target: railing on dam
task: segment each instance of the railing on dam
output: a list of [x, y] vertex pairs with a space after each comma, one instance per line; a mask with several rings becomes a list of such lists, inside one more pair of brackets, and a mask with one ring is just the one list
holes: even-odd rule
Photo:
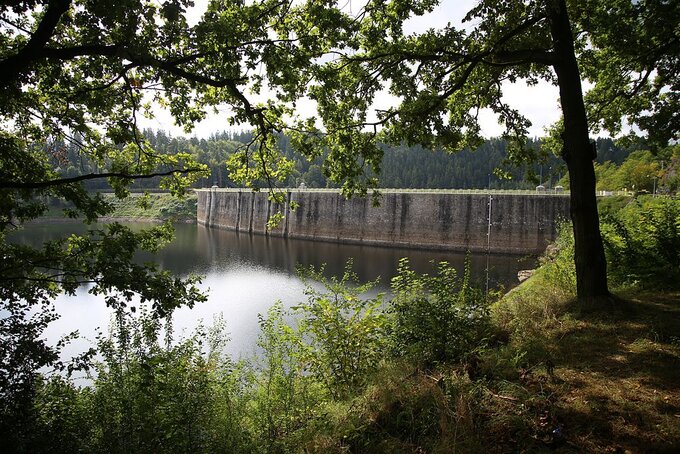
[[[401, 193], [432, 194], [477, 194], [520, 195], [551, 195], [562, 196], [569, 195], [569, 191], [550, 189], [540, 191], [534, 190], [523, 190], [487, 189], [424, 189], [408, 188], [404, 189], [388, 188], [378, 188], [377, 191], [382, 194]], [[332, 188], [273, 188], [272, 190], [276, 192], [308, 192], [331, 193], [340, 193], [340, 189]], [[204, 188], [200, 189], [195, 189], [195, 191], [245, 192], [252, 192], [251, 188]], [[261, 192], [266, 192], [269, 190], [263, 188]]]
[[[531, 254], [540, 253], [556, 236], [558, 223], [569, 215], [569, 197], [565, 194], [550, 194], [532, 191], [490, 191], [430, 190], [381, 190], [380, 206], [374, 206], [371, 197], [346, 199], [336, 189], [282, 189], [284, 203], [272, 202], [266, 192], [253, 192], [249, 190], [212, 188], [197, 191], [197, 219], [200, 224], [242, 232], [302, 239], [401, 247]], [[278, 213], [284, 214], [283, 220], [273, 228], [269, 221]]]

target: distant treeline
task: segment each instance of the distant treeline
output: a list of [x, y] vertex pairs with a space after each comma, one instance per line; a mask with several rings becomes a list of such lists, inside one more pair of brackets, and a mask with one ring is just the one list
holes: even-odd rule
[[[380, 188], [423, 188], [464, 189], [483, 188], [520, 189], [531, 188], [540, 183], [548, 187], [554, 186], [567, 173], [564, 163], [560, 158], [550, 155], [540, 162], [528, 167], [512, 167], [504, 163], [508, 144], [502, 139], [488, 139], [478, 150], [465, 150], [455, 153], [425, 150], [420, 146], [384, 146], [384, 155], [380, 177]], [[174, 137], [161, 130], [146, 129], [143, 134], [153, 148], [162, 153], [188, 152], [210, 169], [210, 177], [197, 181], [195, 187], [208, 187], [214, 185], [222, 187], [236, 187], [235, 183], [229, 179], [225, 161], [236, 149], [252, 139], [251, 132], [221, 132], [202, 139], [196, 138]], [[279, 135], [279, 146], [284, 155], [295, 162], [295, 170], [283, 186], [296, 187], [303, 183], [308, 187], [333, 187], [334, 183], [326, 179], [323, 170], [323, 157], [310, 161], [295, 152], [286, 136]], [[97, 166], [83, 156], [76, 145], [59, 143], [51, 147], [59, 150], [58, 164], [63, 175], [70, 177], [85, 173], [98, 172]], [[598, 163], [610, 162], [617, 166], [621, 165], [631, 151], [616, 146], [612, 140], [597, 139]], [[159, 183], [157, 178], [137, 180], [132, 187], [133, 191], [157, 188]], [[87, 188], [93, 190], [108, 189], [108, 184], [103, 180], [92, 180], [85, 183]], [[509, 179], [498, 179], [494, 174], [495, 168], [502, 168], [513, 178]], [[537, 151], [540, 147], [540, 139], [529, 140], [528, 146]]]

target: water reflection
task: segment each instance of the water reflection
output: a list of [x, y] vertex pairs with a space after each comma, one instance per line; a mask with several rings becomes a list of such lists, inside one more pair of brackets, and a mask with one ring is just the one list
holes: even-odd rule
[[[250, 235], [189, 224], [176, 225], [176, 239], [157, 255], [139, 254], [142, 261], [154, 260], [163, 268], [181, 275], [196, 273], [204, 276], [201, 288], [209, 291], [208, 301], [190, 310], [186, 308], [176, 311], [174, 324], [177, 332], [192, 330], [202, 320], [209, 324], [214, 315], [222, 312], [232, 339], [228, 351], [235, 356], [253, 351], [258, 331], [258, 314], [263, 313], [278, 299], [288, 306], [298, 303], [304, 299], [304, 284], [296, 277], [295, 270], [297, 264], [318, 267], [325, 262], [327, 275], [341, 275], [346, 261], [351, 258], [354, 262], [354, 269], [362, 281], [381, 278], [379, 290], [388, 290], [390, 280], [396, 273], [398, 259], [408, 257], [413, 268], [419, 272], [432, 272], [431, 261], [449, 261], [461, 271], [465, 260], [465, 254], [432, 250], [428, 251], [316, 242]], [[60, 296], [57, 300], [57, 310], [63, 317], [49, 327], [47, 336], [56, 342], [60, 335], [78, 329], [86, 339], [70, 347], [68, 353], [76, 353], [87, 348], [96, 335], [96, 327], [107, 328], [111, 314], [100, 298], [88, 294], [83, 286], [74, 297]], [[490, 286], [513, 286], [517, 281], [517, 270], [532, 266], [532, 259], [513, 256], [490, 256], [489, 261]], [[81, 232], [86, 228], [80, 224], [36, 224], [12, 235], [12, 241], [36, 244], [70, 234]], [[480, 283], [485, 282], [487, 257], [483, 254], [471, 255], [472, 276]]]
[[[383, 287], [387, 287], [391, 278], [396, 274], [397, 265], [400, 258], [407, 257], [415, 270], [422, 273], [432, 271], [432, 262], [447, 261], [459, 269], [463, 268], [466, 254], [447, 251], [403, 249], [299, 240], [253, 235], [198, 226], [181, 225], [177, 228], [175, 241], [157, 257], [162, 266], [182, 274], [191, 271], [206, 274], [221, 270], [229, 270], [236, 264], [248, 264], [295, 275], [296, 264], [318, 267], [325, 263], [327, 275], [341, 275], [347, 260], [354, 259], [354, 269], [362, 280], [371, 280], [380, 277]], [[517, 271], [531, 266], [533, 260], [529, 257], [502, 255], [491, 255], [489, 262], [491, 286], [514, 286], [517, 282]], [[473, 276], [480, 282], [485, 280], [486, 254], [471, 255], [471, 267]]]

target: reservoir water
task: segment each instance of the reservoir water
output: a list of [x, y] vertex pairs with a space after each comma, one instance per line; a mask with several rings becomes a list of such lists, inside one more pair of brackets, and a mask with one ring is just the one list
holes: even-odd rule
[[[189, 335], [201, 320], [209, 325], [217, 314], [222, 314], [231, 340], [226, 351], [234, 357], [254, 352], [258, 331], [258, 314], [264, 314], [275, 301], [281, 300], [286, 307], [305, 300], [303, 282], [297, 277], [295, 269], [297, 264], [317, 267], [326, 263], [326, 274], [340, 276], [347, 260], [353, 259], [355, 271], [362, 281], [381, 278], [377, 291], [389, 291], [389, 281], [396, 273], [398, 260], [403, 257], [409, 257], [412, 268], [421, 273], [433, 271], [432, 262], [447, 261], [462, 272], [466, 254], [443, 251], [403, 249], [294, 240], [246, 234], [214, 229], [194, 224], [177, 224], [173, 242], [155, 256], [145, 255], [139, 258], [145, 261], [152, 259], [163, 268], [182, 276], [194, 273], [203, 276], [202, 289], [208, 291], [208, 301], [191, 309], [183, 308], [175, 312], [173, 324], [176, 333]], [[55, 302], [60, 319], [50, 325], [46, 333], [49, 340], [55, 342], [63, 334], [77, 329], [82, 337], [65, 349], [64, 356], [82, 351], [91, 346], [99, 329], [105, 333], [111, 319], [111, 312], [105, 305], [102, 298], [89, 295], [87, 287], [82, 286], [75, 296], [59, 296]], [[517, 271], [533, 267], [534, 258], [492, 254], [488, 258], [490, 287], [511, 287], [517, 284]], [[12, 241], [37, 245], [45, 241], [84, 231], [84, 226], [76, 223], [42, 223], [31, 225], [12, 235]], [[471, 269], [474, 280], [484, 286], [486, 282], [487, 256], [483, 254], [471, 255]], [[132, 226], [142, 228], [150, 224]]]

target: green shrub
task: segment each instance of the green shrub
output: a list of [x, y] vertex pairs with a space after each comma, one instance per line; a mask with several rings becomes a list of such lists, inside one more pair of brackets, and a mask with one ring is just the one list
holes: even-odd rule
[[561, 293], [560, 298], [568, 298], [576, 295], [576, 279], [574, 259], [574, 241], [571, 223], [565, 222], [558, 226], [558, 231], [556, 240], [548, 249], [539, 261], [541, 266], [538, 273]]
[[93, 409], [90, 405], [89, 390], [81, 390], [74, 386], [72, 382], [59, 375], [56, 375], [40, 381], [34, 401], [37, 420], [34, 426], [36, 430], [33, 436], [31, 450], [35, 452], [65, 453], [92, 452], [91, 439]]
[[[641, 196], [622, 204], [620, 199], [609, 205], [603, 212], [600, 225], [608, 263], [608, 275], [611, 288], [616, 289], [626, 286], [676, 288], [680, 278], [680, 200], [668, 197]], [[576, 295], [575, 271], [573, 260], [574, 247], [573, 232], [569, 223], [564, 223], [559, 229], [555, 243], [541, 260], [541, 267], [537, 273], [539, 279], [543, 279], [562, 294], [560, 298]]]
[[344, 398], [354, 393], [362, 387], [368, 375], [377, 368], [385, 352], [385, 316], [382, 310], [383, 302], [381, 293], [374, 298], [364, 298], [360, 296], [370, 291], [378, 282], [359, 283], [358, 277], [352, 270], [352, 260], [347, 262], [342, 279], [324, 277], [324, 267], [316, 271], [313, 267], [300, 272], [305, 279], [311, 279], [323, 285], [324, 289], [319, 291], [309, 284], [305, 292], [309, 298], [307, 302], [294, 308], [299, 317], [299, 331], [308, 347], [305, 351], [304, 359], [309, 366], [310, 372], [316, 376], [334, 398]]
[[461, 280], [456, 271], [445, 262], [438, 263], [435, 276], [419, 275], [410, 269], [407, 258], [399, 262], [398, 274], [392, 281], [392, 289], [394, 296], [390, 308], [391, 344], [394, 354], [398, 356], [409, 356], [428, 365], [443, 362], [458, 361], [482, 346], [489, 327], [489, 313], [486, 298], [482, 291], [472, 288], [469, 283], [470, 271], [468, 262]]
[[603, 219], [607, 217], [616, 213], [622, 209], [634, 199], [629, 196], [607, 196], [605, 197], [600, 197], [597, 199], [598, 211], [601, 218]]
[[261, 350], [257, 358], [252, 398], [249, 417], [252, 421], [253, 428], [261, 451], [268, 452], [288, 452], [301, 435], [299, 431], [305, 428], [316, 415], [322, 394], [314, 377], [307, 373], [303, 352], [306, 348], [298, 331], [291, 327], [285, 320], [288, 312], [283, 309], [280, 301], [268, 310], [267, 317], [260, 316], [260, 333], [258, 339], [258, 345]]
[[602, 219], [602, 231], [609, 263], [610, 279], [613, 285], [618, 286], [629, 285], [663, 287], [677, 287], [680, 276], [680, 200], [666, 197], [639, 197], [616, 212], [610, 213]]
[[[91, 452], [96, 453], [147, 452], [168, 453], [191, 452], [252, 452], [255, 445], [246, 419], [246, 407], [250, 385], [245, 382], [247, 367], [244, 363], [234, 363], [220, 352], [226, 339], [221, 322], [209, 329], [199, 327], [193, 336], [175, 343], [171, 343], [171, 327], [144, 312], [138, 317], [118, 310], [116, 322], [108, 337], [100, 336], [97, 347], [103, 359], [96, 366], [97, 376], [89, 387], [79, 388], [60, 376], [52, 377], [42, 385], [35, 402], [39, 414], [35, 442], [42, 452]], [[160, 340], [163, 327], [167, 334], [165, 341]]]

